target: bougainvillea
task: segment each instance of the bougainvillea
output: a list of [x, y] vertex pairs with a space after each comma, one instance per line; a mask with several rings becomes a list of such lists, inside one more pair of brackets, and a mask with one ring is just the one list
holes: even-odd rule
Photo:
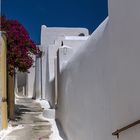
[[5, 18], [7, 17], [0, 17], [1, 26], [1, 30], [4, 31], [5, 31], [7, 40], [7, 55], [8, 71], [10, 75], [12, 75], [14, 74], [14, 70], [16, 67], [19, 71], [26, 72], [27, 72], [29, 68], [33, 65], [33, 55], [37, 55], [40, 53], [39, 49], [31, 39], [27, 31], [23, 26], [24, 25], [20, 24], [17, 20], [9, 20]]

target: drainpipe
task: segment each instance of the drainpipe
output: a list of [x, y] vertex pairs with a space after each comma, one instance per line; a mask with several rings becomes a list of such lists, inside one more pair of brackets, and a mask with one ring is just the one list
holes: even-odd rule
[[43, 97], [42, 93], [43, 95], [42, 90], [42, 51], [40, 51], [40, 54], [35, 57], [38, 59], [40, 59], [40, 81], [41, 87], [40, 85], [41, 90], [40, 88], [41, 92], [41, 99], [43, 99]]

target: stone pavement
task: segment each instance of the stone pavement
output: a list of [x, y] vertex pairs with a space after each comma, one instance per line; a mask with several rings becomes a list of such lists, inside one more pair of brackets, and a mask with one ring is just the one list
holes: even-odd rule
[[14, 130], [3, 139], [6, 140], [50, 140], [50, 136], [51, 136], [53, 132], [52, 130], [52, 126], [50, 122], [50, 121], [45, 118], [43, 118], [42, 113], [43, 113], [43, 109], [39, 103], [34, 100], [27, 98], [21, 98], [17, 100], [16, 109], [16, 121], [11, 121], [10, 123], [13, 127], [20, 126], [22, 127], [20, 129], [16, 129]]

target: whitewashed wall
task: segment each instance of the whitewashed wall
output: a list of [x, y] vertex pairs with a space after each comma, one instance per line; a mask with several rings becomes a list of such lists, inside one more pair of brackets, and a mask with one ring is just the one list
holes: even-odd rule
[[44, 25], [42, 25], [41, 32], [41, 45], [47, 45], [54, 44], [54, 39], [55, 41], [58, 37], [63, 36], [70, 36], [74, 35], [72, 36], [77, 36], [81, 33], [84, 33], [86, 37], [88, 34], [89, 36], [89, 32], [88, 29], [84, 28], [71, 28], [55, 27], [47, 27]]
[[28, 97], [33, 97], [33, 95], [35, 91], [35, 56], [33, 56], [33, 62], [34, 60], [33, 66], [29, 69], [29, 73], [27, 75], [27, 90], [28, 88], [27, 93]]
[[[43, 24], [41, 31], [41, 43], [42, 49], [44, 54], [42, 58], [42, 90], [43, 98], [46, 98], [50, 103], [53, 107], [54, 89], [54, 58], [56, 55], [57, 50], [60, 46], [61, 48], [61, 43], [64, 39], [65, 41], [65, 36], [77, 36], [81, 33], [84, 33], [86, 36], [90, 34], [89, 33], [87, 29], [83, 28], [57, 28], [47, 27], [44, 25]], [[80, 45], [80, 43], [78, 44], [77, 42], [77, 45]], [[84, 40], [80, 41], [83, 42], [84, 42]]]
[[[140, 34], [140, 27], [139, 29], [140, 21], [140, 17], [139, 15], [140, 11], [139, 4], [140, 6], [140, 1], [138, 0], [119, 0], [117, 1], [113, 0], [109, 0], [109, 9], [110, 17], [109, 30], [110, 52], [114, 56], [110, 56], [113, 58], [112, 63], [112, 76], [112, 82], [111, 80], [112, 86], [111, 102], [112, 106], [111, 109], [112, 109], [111, 113], [112, 121], [112, 130], [117, 129], [128, 124], [137, 120], [140, 119], [140, 93], [139, 95], [140, 87], [139, 88], [140, 80], [140, 74], [139, 76], [140, 68], [140, 38], [139, 40]], [[138, 125], [134, 127], [125, 132], [123, 132], [120, 136], [120, 140], [139, 140], [140, 138], [140, 125]]]
[[[67, 66], [59, 75], [58, 100], [57, 111], [56, 116], [62, 127], [64, 131], [67, 140], [114, 140], [118, 139], [114, 136], [112, 136], [112, 132], [116, 130], [140, 119], [140, 73], [140, 38], [140, 27], [139, 29], [140, 21], [140, 17], [139, 15], [140, 11], [139, 4], [140, 6], [140, 1], [136, 0], [130, 1], [132, 0], [109, 0], [109, 19], [108, 23], [104, 22], [93, 34], [81, 51], [74, 56]], [[120, 140], [140, 140], [140, 125], [138, 125], [125, 131], [120, 134]]]
[[42, 93], [41, 80], [42, 80], [41, 77], [41, 58], [40, 57], [36, 57], [35, 62], [35, 78], [34, 89], [33, 98], [40, 99], [42, 98]]
[[[100, 59], [99, 62], [95, 62], [97, 61], [97, 54], [95, 58], [95, 54], [94, 56], [96, 49], [102, 44], [103, 46], [103, 44], [102, 40], [99, 44], [99, 39], [103, 38], [103, 34], [105, 29], [106, 23], [101, 26], [99, 30], [97, 30], [88, 42], [87, 42], [85, 47], [81, 47], [83, 48], [77, 53], [75, 55], [68, 64], [62, 72], [60, 73], [58, 83], [59, 87], [58, 88], [58, 98], [57, 113], [56, 115], [62, 126], [68, 140], [73, 140], [78, 139], [83, 140], [87, 139], [89, 140], [98, 139], [102, 139], [109, 130], [105, 129], [109, 122], [109, 117], [108, 110], [104, 110], [104, 105], [105, 103], [108, 107], [109, 100], [107, 95], [102, 93], [103, 94], [99, 94], [99, 89], [98, 84], [96, 80], [98, 80], [98, 76], [96, 74], [100, 68], [99, 67], [98, 69], [96, 65], [100, 62], [100, 67], [101, 67], [103, 63], [102, 62], [100, 56], [98, 59]], [[107, 138], [105, 139], [110, 139], [110, 134], [109, 132]], [[106, 125], [101, 127], [101, 124], [105, 124]], [[104, 117], [100, 114], [104, 113]], [[101, 134], [100, 130], [101, 132], [102, 130], [102, 136]], [[107, 127], [110, 129], [110, 126]], [[100, 71], [99, 74], [100, 76]]]
[[[65, 61], [65, 57], [64, 56], [63, 54], [66, 54], [65, 56], [67, 57], [67, 50], [69, 48], [71, 49], [73, 53], [71, 53], [71, 56], [79, 50], [80, 48], [86, 41], [89, 37], [90, 36], [85, 37], [71, 36], [66, 36], [64, 37], [59, 37], [55, 40], [55, 44], [51, 45], [48, 46], [48, 58], [49, 68], [48, 66], [49, 72], [49, 81], [52, 81], [54, 78], [54, 58], [56, 57], [58, 49], [61, 48], [63, 48], [63, 52], [64, 52], [62, 55], [64, 58], [59, 61]], [[63, 42], [63, 44], [61, 47], [61, 43]], [[66, 61], [67, 59], [66, 57]]]

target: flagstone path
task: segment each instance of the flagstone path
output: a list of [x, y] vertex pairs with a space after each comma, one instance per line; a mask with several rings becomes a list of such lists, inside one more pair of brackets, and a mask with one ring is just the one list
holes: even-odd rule
[[50, 140], [50, 137], [53, 132], [52, 129], [51, 123], [45, 118], [43, 118], [42, 113], [43, 113], [43, 109], [42, 109], [40, 104], [34, 100], [26, 98], [20, 98], [17, 102], [16, 113], [16, 117], [17, 121], [12, 121], [10, 122], [13, 127], [20, 126], [22, 127], [19, 129], [14, 130], [8, 135], [3, 139], [5, 140]]

